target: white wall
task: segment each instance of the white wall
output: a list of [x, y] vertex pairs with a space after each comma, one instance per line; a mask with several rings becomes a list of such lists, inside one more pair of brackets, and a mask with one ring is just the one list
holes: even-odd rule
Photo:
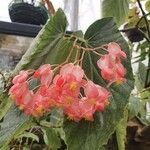
[[3, 21], [10, 21], [9, 15], [8, 12], [8, 4], [9, 4], [11, 0], [0, 0], [1, 5], [0, 6], [0, 20]]

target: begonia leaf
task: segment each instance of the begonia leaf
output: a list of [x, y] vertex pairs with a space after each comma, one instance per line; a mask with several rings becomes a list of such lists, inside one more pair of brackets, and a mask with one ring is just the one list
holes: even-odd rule
[[[89, 47], [97, 47], [101, 46], [110, 42], [117, 42], [126, 53], [127, 54], [127, 58], [123, 63], [127, 71], [126, 77], [127, 81], [127, 82], [121, 85], [117, 85], [113, 84], [109, 89], [111, 93], [110, 103], [106, 110], [105, 111], [101, 113], [97, 113], [93, 122], [85, 121], [83, 120], [77, 123], [72, 121], [66, 120], [64, 124], [64, 130], [66, 134], [66, 142], [68, 146], [68, 149], [75, 150], [79, 150], [77, 149], [84, 150], [98, 150], [102, 145], [106, 144], [110, 136], [115, 130], [118, 123], [122, 118], [124, 113], [125, 108], [128, 103], [130, 94], [132, 89], [133, 89], [134, 81], [131, 66], [131, 58], [129, 49], [127, 44], [120, 33], [113, 19], [111, 18], [105, 18], [100, 20], [99, 20], [92, 24], [87, 30], [85, 34], [85, 38], [87, 41]], [[100, 75], [100, 71], [98, 68], [96, 63], [99, 57], [91, 52], [87, 52], [85, 55], [83, 65], [86, 74], [87, 74], [88, 78], [92, 79], [95, 83], [99, 84], [105, 87], [107, 83], [102, 79]], [[100, 118], [102, 117], [103, 119]]]

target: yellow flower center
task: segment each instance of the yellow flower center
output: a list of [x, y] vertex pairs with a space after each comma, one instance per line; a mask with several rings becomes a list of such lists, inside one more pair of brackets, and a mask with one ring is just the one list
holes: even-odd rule
[[123, 81], [122, 80], [118, 80], [117, 79], [116, 84], [119, 85], [123, 84]]
[[21, 104], [19, 107], [20, 110], [23, 110], [25, 106], [26, 105]]
[[90, 100], [89, 98], [89, 102], [91, 105], [95, 105], [96, 103], [96, 99], [92, 98]]
[[10, 97], [14, 102], [16, 98], [15, 99], [15, 95], [10, 95]]
[[71, 97], [67, 97], [66, 100], [66, 104], [71, 105], [73, 104], [73, 98]]
[[38, 117], [36, 116], [41, 116], [43, 114], [44, 110], [43, 106], [41, 105], [39, 105], [35, 110], [33, 113], [33, 116]]
[[77, 87], [77, 83], [75, 82], [73, 82], [71, 83], [69, 88], [71, 89], [69, 90], [75, 91]]

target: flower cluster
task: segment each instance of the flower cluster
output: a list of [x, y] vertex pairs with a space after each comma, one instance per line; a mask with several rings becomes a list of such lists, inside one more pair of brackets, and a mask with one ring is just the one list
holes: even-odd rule
[[112, 83], [117, 82], [115, 83], [120, 84], [126, 81], [125, 77], [124, 77], [126, 73], [126, 69], [124, 67], [121, 62], [121, 59], [125, 59], [126, 58], [126, 54], [123, 52], [118, 44], [114, 42], [110, 43], [109, 42], [107, 50], [108, 54], [102, 56], [97, 62], [98, 67], [101, 69], [101, 74], [102, 78], [108, 81], [109, 81], [108, 86], [109, 87]]
[[79, 121], [83, 118], [92, 122], [93, 118], [93, 113], [103, 111], [106, 105], [108, 104], [109, 92], [104, 88], [99, 85], [95, 84], [91, 81], [84, 80], [84, 71], [80, 66], [70, 63], [65, 65], [61, 68], [59, 73], [55, 76], [49, 64], [46, 64], [42, 66], [33, 74], [32, 79], [35, 78], [39, 79], [40, 84], [36, 91], [30, 90], [28, 81], [29, 79], [29, 73], [26, 71], [20, 71], [19, 75], [15, 76], [12, 82], [14, 84], [9, 91], [12, 98], [15, 102], [17, 106], [25, 112], [26, 114], [34, 116], [40, 116], [47, 111], [49, 111], [54, 107], [58, 107], [63, 109], [65, 114], [71, 119], [75, 121]]
[[[82, 68], [78, 65], [72, 63], [68, 63], [64, 65], [60, 65], [53, 69], [50, 64], [46, 64], [41, 66], [35, 71], [31, 74], [27, 71], [20, 71], [19, 75], [15, 76], [12, 81], [13, 85], [9, 92], [16, 105], [28, 115], [31, 115], [36, 117], [41, 116], [46, 112], [50, 111], [54, 107], [58, 108], [62, 108], [65, 115], [69, 118], [77, 122], [83, 119], [90, 120], [88, 121], [93, 121], [93, 115], [95, 112], [99, 112], [103, 111], [108, 104], [108, 101], [110, 94], [105, 88], [92, 82], [92, 81], [87, 78]], [[101, 69], [101, 75], [103, 79], [108, 81], [108, 87], [113, 83], [122, 83], [126, 81], [125, 77], [126, 71], [124, 67], [121, 62], [121, 60], [126, 58], [126, 54], [121, 50], [120, 46], [116, 43], [112, 42], [113, 43], [109, 43], [106, 50], [107, 54], [103, 55], [97, 62], [98, 67]], [[31, 89], [29, 84], [31, 80], [38, 80], [39, 84], [33, 89]], [[58, 68], [61, 70], [58, 73]]]

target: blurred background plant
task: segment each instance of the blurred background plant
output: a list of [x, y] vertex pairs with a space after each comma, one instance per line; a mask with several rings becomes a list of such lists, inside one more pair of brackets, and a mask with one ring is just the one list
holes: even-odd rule
[[48, 19], [48, 16], [54, 15], [55, 11], [55, 10], [51, 1], [47, 0], [12, 0], [9, 5], [9, 13], [11, 21], [14, 22], [24, 23], [38, 25], [44, 25]]

